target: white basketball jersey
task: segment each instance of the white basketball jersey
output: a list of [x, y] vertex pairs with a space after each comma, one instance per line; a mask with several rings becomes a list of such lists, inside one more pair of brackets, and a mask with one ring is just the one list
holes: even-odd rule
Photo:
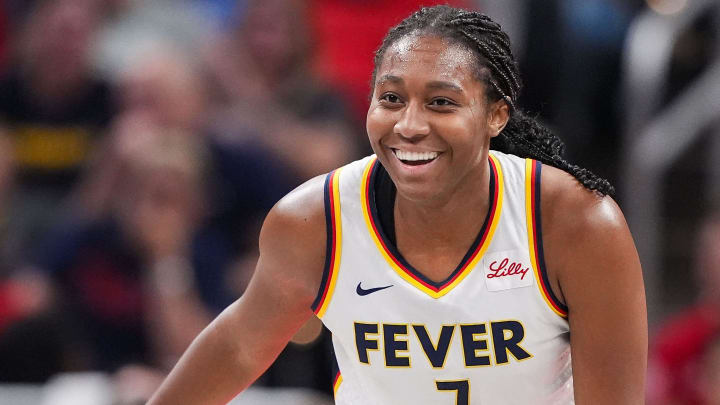
[[542, 166], [539, 162], [491, 151], [488, 163], [491, 171], [489, 211], [477, 238], [459, 265], [447, 279], [438, 283], [426, 278], [403, 258], [381, 229], [375, 201], [374, 181], [380, 165], [374, 155], [350, 164], [329, 174], [325, 186], [325, 202], [328, 237], [326, 265], [321, 287], [312, 308], [333, 334], [333, 342], [339, 369], [335, 382], [335, 401], [341, 405], [395, 404], [472, 405], [520, 404], [570, 404], [574, 403], [567, 309], [553, 294], [549, 286], [542, 254], [540, 214], [540, 172]]

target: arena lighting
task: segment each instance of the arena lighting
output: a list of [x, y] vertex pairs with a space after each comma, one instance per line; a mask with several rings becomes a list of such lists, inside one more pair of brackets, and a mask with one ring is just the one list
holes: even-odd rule
[[663, 15], [670, 15], [678, 13], [686, 7], [688, 0], [646, 0], [646, 2], [651, 9], [656, 12]]

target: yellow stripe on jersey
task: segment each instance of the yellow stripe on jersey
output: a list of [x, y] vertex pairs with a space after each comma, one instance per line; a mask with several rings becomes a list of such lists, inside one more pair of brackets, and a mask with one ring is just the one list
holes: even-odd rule
[[338, 390], [343, 381], [342, 374], [339, 372], [338, 372], [335, 380], [333, 386], [333, 392], [335, 398], [337, 395]]
[[341, 211], [339, 185], [339, 179], [342, 168], [335, 170], [332, 176], [330, 189], [331, 209], [331, 215], [333, 223], [334, 235], [332, 254], [333, 257], [327, 282], [327, 290], [316, 314], [321, 320], [324, 315], [332, 298], [337, 280], [341, 260], [342, 240], [342, 230]]

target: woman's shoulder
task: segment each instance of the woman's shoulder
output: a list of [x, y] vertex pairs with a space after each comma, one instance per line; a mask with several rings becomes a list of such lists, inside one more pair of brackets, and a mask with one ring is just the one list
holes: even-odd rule
[[345, 182], [351, 182], [356, 178], [360, 178], [370, 162], [375, 160], [375, 156], [371, 155], [343, 166], [329, 173], [317, 176], [305, 182], [286, 195], [273, 207], [265, 221], [266, 225], [272, 225], [276, 222], [282, 223], [280, 227], [283, 232], [292, 234], [297, 231], [306, 237], [316, 235], [325, 237], [325, 213], [326, 195], [329, 191], [330, 183], [342, 174]]
[[541, 201], [543, 225], [543, 229], [558, 231], [572, 240], [574, 236], [591, 231], [601, 231], [619, 227], [627, 228], [621, 209], [612, 197], [587, 188], [573, 176], [563, 170], [544, 164], [542, 168], [541, 191]]
[[304, 303], [303, 307], [309, 307], [316, 295], [323, 270], [326, 238], [323, 193], [325, 174], [309, 180], [292, 191], [275, 204], [266, 217], [260, 233], [259, 248], [260, 253], [255, 278], [270, 280], [269, 284], [286, 292], [288, 298]]
[[284, 235], [291, 238], [296, 234], [306, 238], [314, 236], [320, 237], [324, 236], [325, 209], [324, 204], [324, 190], [327, 174], [323, 174], [307, 181], [299, 186], [279, 200], [267, 215], [263, 227], [263, 232], [271, 232], [274, 238]]
[[[546, 266], [553, 290], [569, 308], [576, 318], [595, 317], [594, 310], [586, 312], [596, 304], [593, 300], [612, 306], [619, 303], [608, 304], [608, 297], [622, 297], [635, 311], [643, 305], [642, 279], [639, 260], [629, 228], [619, 207], [611, 197], [588, 189], [570, 174], [551, 166], [542, 166], [541, 204], [542, 238]], [[592, 286], [592, 293], [588, 292], [588, 286]]]

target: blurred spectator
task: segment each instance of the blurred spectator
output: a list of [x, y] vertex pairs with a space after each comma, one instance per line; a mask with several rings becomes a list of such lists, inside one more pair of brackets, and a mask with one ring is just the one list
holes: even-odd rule
[[[329, 171], [358, 157], [359, 144], [366, 145], [366, 140], [355, 132], [352, 120], [347, 112], [343, 95], [312, 73], [310, 65], [313, 39], [308, 24], [308, 5], [302, 0], [253, 0], [241, 5], [236, 17], [236, 25], [230, 28], [208, 57], [212, 67], [213, 97], [220, 112], [213, 117], [211, 129], [223, 150], [269, 150], [274, 160], [279, 161], [291, 170], [291, 182], [297, 184], [309, 178]], [[321, 333], [321, 324], [313, 318], [294, 340], [305, 345], [289, 344], [270, 369], [258, 380], [259, 384], [271, 386], [295, 386], [311, 388], [329, 392], [331, 385], [331, 370], [330, 337], [327, 332]], [[248, 254], [244, 263], [245, 270], [238, 274], [250, 275], [257, 259]], [[248, 165], [246, 159], [221, 159], [229, 166]], [[237, 223], [231, 218], [241, 216], [242, 210], [227, 210], [228, 223]], [[248, 239], [248, 251], [255, 251], [256, 239]], [[249, 234], [256, 238], [259, 221]], [[225, 170], [232, 173], [243, 173], [238, 170]], [[276, 178], [268, 184], [278, 183]]]
[[[716, 215], [707, 220], [698, 236], [696, 257], [697, 277], [700, 294], [696, 303], [668, 320], [658, 331], [651, 351], [648, 384], [649, 388], [648, 399], [649, 403], [663, 405], [703, 405], [703, 392], [707, 387], [700, 377], [703, 371], [703, 363], [702, 358], [707, 348], [720, 332], [720, 216]], [[677, 271], [687, 272], [688, 268], [684, 268]]]
[[[233, 242], [233, 251], [240, 255], [249, 254], [249, 258], [237, 260], [245, 270], [239, 280], [248, 280], [254, 268], [254, 254], [260, 223], [271, 206], [291, 189], [295, 182], [286, 166], [282, 163], [257, 141], [251, 138], [242, 143], [228, 142], [227, 137], [208, 132], [208, 116], [212, 115], [208, 101], [202, 66], [191, 63], [187, 55], [166, 45], [138, 59], [117, 76], [120, 113], [112, 125], [113, 130], [107, 142], [95, 157], [86, 177], [76, 193], [74, 205], [79, 217], [94, 218], [106, 211], [116, 195], [118, 185], [124, 182], [123, 166], [143, 144], [148, 134], [158, 132], [172, 136], [190, 136], [208, 151], [207, 164], [209, 174], [203, 187], [208, 203], [208, 220]], [[244, 289], [241, 281], [235, 293], [240, 294]]]
[[[116, 187], [123, 182], [123, 167], [143, 146], [146, 141], [154, 136], [184, 136], [200, 138], [204, 127], [205, 100], [203, 83], [198, 80], [199, 75], [186, 61], [180, 53], [175, 53], [165, 48], [158, 48], [154, 53], [138, 59], [117, 75], [115, 85], [118, 113], [110, 126], [109, 135], [92, 157], [85, 175], [77, 188], [71, 206], [81, 218], [93, 218], [107, 211], [109, 205], [116, 196]], [[195, 142], [205, 142], [201, 138]]]
[[[264, 214], [290, 187], [287, 174], [272, 156], [251, 142], [228, 146], [206, 130], [208, 106], [201, 66], [189, 64], [183, 53], [160, 47], [152, 54], [138, 59], [117, 76], [118, 115], [109, 134], [95, 154], [71, 203], [73, 216], [64, 218], [45, 244], [35, 272], [39, 281], [52, 280], [58, 287], [57, 299], [44, 308], [62, 325], [50, 325], [48, 317], [36, 316], [15, 323], [6, 336], [0, 335], [0, 351], [20, 344], [19, 335], [33, 342], [25, 331], [59, 330], [41, 343], [52, 348], [60, 360], [48, 366], [44, 378], [55, 372], [76, 369], [114, 370], [121, 396], [142, 398], [141, 392], [152, 393], [164, 372], [210, 319], [241, 294], [254, 269], [257, 233]], [[37, 364], [13, 357], [12, 370], [38, 368]], [[5, 380], [22, 380], [28, 377], [14, 375]], [[68, 324], [72, 333], [64, 333]]]
[[[23, 201], [14, 207], [13, 216], [23, 223], [22, 228], [27, 236], [19, 248], [24, 249], [46, 231], [60, 211], [62, 201], [74, 184], [81, 169], [111, 117], [112, 109], [110, 90], [107, 84], [93, 75], [87, 57], [102, 11], [96, 0], [47, 0], [36, 3], [14, 40], [15, 47], [9, 69], [0, 79], [0, 119], [8, 128], [13, 147], [17, 171], [17, 196]], [[28, 256], [29, 252], [22, 251], [23, 255]]]
[[216, 131], [226, 136], [226, 142], [240, 144], [253, 140], [259, 141], [268, 148], [294, 171], [298, 183], [312, 177], [329, 171], [356, 158], [358, 140], [345, 109], [342, 95], [311, 74], [309, 65], [312, 41], [307, 23], [307, 6], [303, 0], [252, 0], [244, 7], [242, 17], [238, 17], [237, 25], [228, 31], [209, 57], [216, 91], [215, 95], [223, 109], [215, 122]]
[[21, 186], [57, 188], [67, 191], [91, 149], [92, 144], [111, 117], [110, 95], [108, 85], [94, 77], [88, 62], [88, 51], [98, 24], [101, 11], [94, 0], [47, 0], [39, 3], [27, 20], [18, 39], [17, 54], [12, 61], [12, 70], [2, 77], [0, 84], [2, 91], [0, 115], [10, 127], [11, 136], [14, 141]]
[[[60, 338], [72, 339], [75, 345], [82, 343], [82, 355], [88, 355], [77, 367], [97, 370], [114, 371], [125, 365], [136, 363], [164, 369], [172, 364], [194, 337], [219, 310], [231, 302], [232, 296], [226, 289], [225, 271], [231, 263], [232, 253], [226, 240], [211, 228], [204, 226], [204, 194], [202, 188], [205, 164], [203, 151], [190, 137], [150, 134], [131, 156], [109, 212], [89, 222], [70, 223], [55, 231], [37, 264], [58, 286], [58, 299], [46, 309], [73, 332]], [[22, 363], [14, 365], [18, 369], [24, 368]]]
[[202, 79], [200, 68], [192, 63], [191, 59], [167, 47], [157, 49], [151, 54], [147, 54], [123, 71], [119, 76], [117, 86], [119, 90], [120, 106], [123, 115], [147, 114], [146, 118], [163, 127], [189, 131], [194, 134], [199, 134], [206, 126], [207, 103], [206, 84]]

